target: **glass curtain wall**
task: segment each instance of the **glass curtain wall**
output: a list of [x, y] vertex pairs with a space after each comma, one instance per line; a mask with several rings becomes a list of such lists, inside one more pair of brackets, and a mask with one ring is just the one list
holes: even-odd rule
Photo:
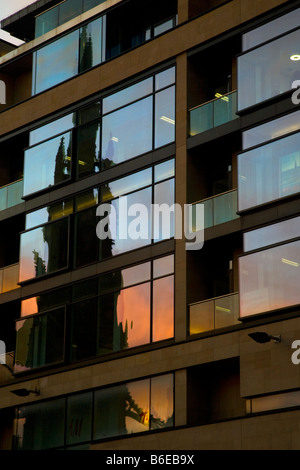
[[[151, 377], [141, 380], [132, 381], [106, 388], [71, 395], [64, 398], [50, 400], [30, 405], [21, 406], [16, 409], [16, 427], [14, 437], [14, 450], [77, 449], [83, 448], [79, 444], [89, 444], [93, 441], [110, 437], [123, 436], [171, 427], [174, 425], [174, 380], [173, 373]], [[47, 426], [43, 425], [47, 421]]]
[[[299, 52], [298, 47], [300, 36], [300, 28], [291, 32], [286, 32], [287, 28], [283, 28], [285, 34], [275, 39], [281, 33], [270, 28], [269, 34], [271, 30], [273, 35], [269, 38], [271, 34], [267, 35], [269, 42], [247, 51], [238, 57], [238, 111], [242, 110], [271, 98], [282, 94], [291, 90], [293, 82], [300, 78], [299, 71]], [[299, 17], [299, 8], [295, 16]], [[252, 30], [252, 36], [254, 36], [256, 30]]]
[[[75, 362], [171, 338], [174, 336], [174, 255], [167, 255], [148, 262], [108, 273], [76, 284], [71, 287], [59, 289], [54, 292], [26, 299], [21, 302], [21, 318], [16, 322], [17, 337], [15, 373], [47, 365], [57, 364], [63, 361]], [[52, 339], [57, 347], [51, 349]], [[67, 316], [65, 319], [64, 308], [66, 308]]]
[[300, 297], [298, 288], [300, 277], [300, 243], [299, 239], [300, 217], [295, 217], [275, 224], [271, 224], [244, 233], [244, 255], [239, 258], [240, 317], [244, 317], [294, 306], [300, 303]]
[[[35, 129], [30, 132], [29, 148], [25, 149], [24, 156], [24, 184], [23, 195], [27, 196], [57, 185], [65, 184], [72, 179], [79, 179], [99, 172], [173, 142], [175, 138], [175, 67], [171, 67], [89, 104], [75, 112], [69, 114]], [[85, 60], [82, 56], [81, 63]]]
[[243, 132], [243, 145], [244, 151], [238, 155], [238, 208], [240, 211], [296, 194], [300, 191], [300, 155], [299, 151], [300, 133], [296, 131], [300, 128], [300, 117], [299, 110]]

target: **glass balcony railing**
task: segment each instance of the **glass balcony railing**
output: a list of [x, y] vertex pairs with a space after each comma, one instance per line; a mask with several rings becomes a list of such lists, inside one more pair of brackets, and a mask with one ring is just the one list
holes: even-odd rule
[[207, 228], [223, 223], [239, 218], [239, 216], [237, 213], [237, 190], [235, 189], [229, 191], [198, 202], [194, 203], [194, 207], [197, 204], [204, 204], [204, 228]]
[[189, 110], [189, 118], [190, 124], [189, 135], [192, 136], [213, 128], [238, 118], [236, 114], [237, 108], [237, 92], [233, 91], [206, 103], [200, 105]]
[[65, 0], [58, 5], [51, 8], [42, 13], [36, 17], [35, 22], [35, 38], [36, 38], [54, 29], [70, 20], [95, 7], [107, 0]]
[[227, 295], [195, 303], [189, 305], [189, 334], [192, 335], [220, 328], [231, 326], [239, 323], [239, 293], [233, 293]]
[[18, 284], [19, 278], [19, 263], [15, 263], [17, 264], [10, 265], [0, 269], [0, 294], [3, 293], [16, 289], [20, 287]]
[[4, 210], [8, 208], [16, 205], [23, 202], [22, 198], [23, 190], [23, 179], [14, 182], [0, 188], [0, 210]]

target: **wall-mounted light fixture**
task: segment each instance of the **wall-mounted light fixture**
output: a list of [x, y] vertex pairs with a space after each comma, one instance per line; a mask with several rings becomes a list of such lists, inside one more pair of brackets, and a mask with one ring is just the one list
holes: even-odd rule
[[281, 341], [281, 337], [280, 335], [274, 336], [269, 334], [265, 332], [254, 332], [247, 335], [250, 337], [255, 341], [258, 343], [266, 343], [271, 341], [272, 339], [275, 343], [279, 343]]
[[29, 390], [25, 388], [20, 388], [22, 389], [11, 390], [11, 394], [12, 393], [20, 397], [24, 397], [30, 395], [28, 394], [32, 393], [36, 395], [40, 395], [40, 391], [37, 389], [33, 390]]

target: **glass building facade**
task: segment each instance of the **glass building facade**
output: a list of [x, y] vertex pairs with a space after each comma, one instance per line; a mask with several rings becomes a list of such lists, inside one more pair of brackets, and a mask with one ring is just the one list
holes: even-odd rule
[[[7, 29], [29, 38], [26, 44], [0, 58], [0, 79], [7, 85], [7, 103], [0, 106], [0, 346], [6, 345], [0, 355], [0, 450], [52, 450], [163, 449], [225, 449], [298, 448], [299, 386], [296, 370], [299, 324], [300, 212], [300, 112], [291, 99], [299, 73], [299, 2], [278, 0], [274, 6], [248, 0], [177, 1], [139, 0], [42, 0], [3, 22]], [[198, 230], [199, 204], [204, 214], [204, 243], [189, 250], [190, 229]], [[254, 343], [253, 334], [265, 332], [267, 343]]]

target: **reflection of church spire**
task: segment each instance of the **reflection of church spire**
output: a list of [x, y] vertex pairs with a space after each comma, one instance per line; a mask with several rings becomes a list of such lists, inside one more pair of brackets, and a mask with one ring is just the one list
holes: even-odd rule
[[80, 70], [82, 71], [87, 70], [92, 67], [93, 63], [93, 46], [91, 34], [87, 37], [87, 26], [82, 27], [81, 38], [81, 51], [82, 51], [80, 59]]
[[34, 250], [33, 252], [34, 256], [34, 263], [36, 275], [36, 277], [40, 276], [46, 273], [46, 270], [45, 261], [40, 257], [38, 252]]
[[[68, 155], [66, 154], [65, 145], [65, 141], [64, 143], [65, 138], [66, 137], [62, 136], [60, 142], [55, 161], [54, 179], [54, 183], [58, 183], [62, 181], [66, 178], [66, 176], [70, 174], [70, 159], [67, 158]], [[69, 145], [68, 152], [69, 154], [70, 152], [70, 147]]]

